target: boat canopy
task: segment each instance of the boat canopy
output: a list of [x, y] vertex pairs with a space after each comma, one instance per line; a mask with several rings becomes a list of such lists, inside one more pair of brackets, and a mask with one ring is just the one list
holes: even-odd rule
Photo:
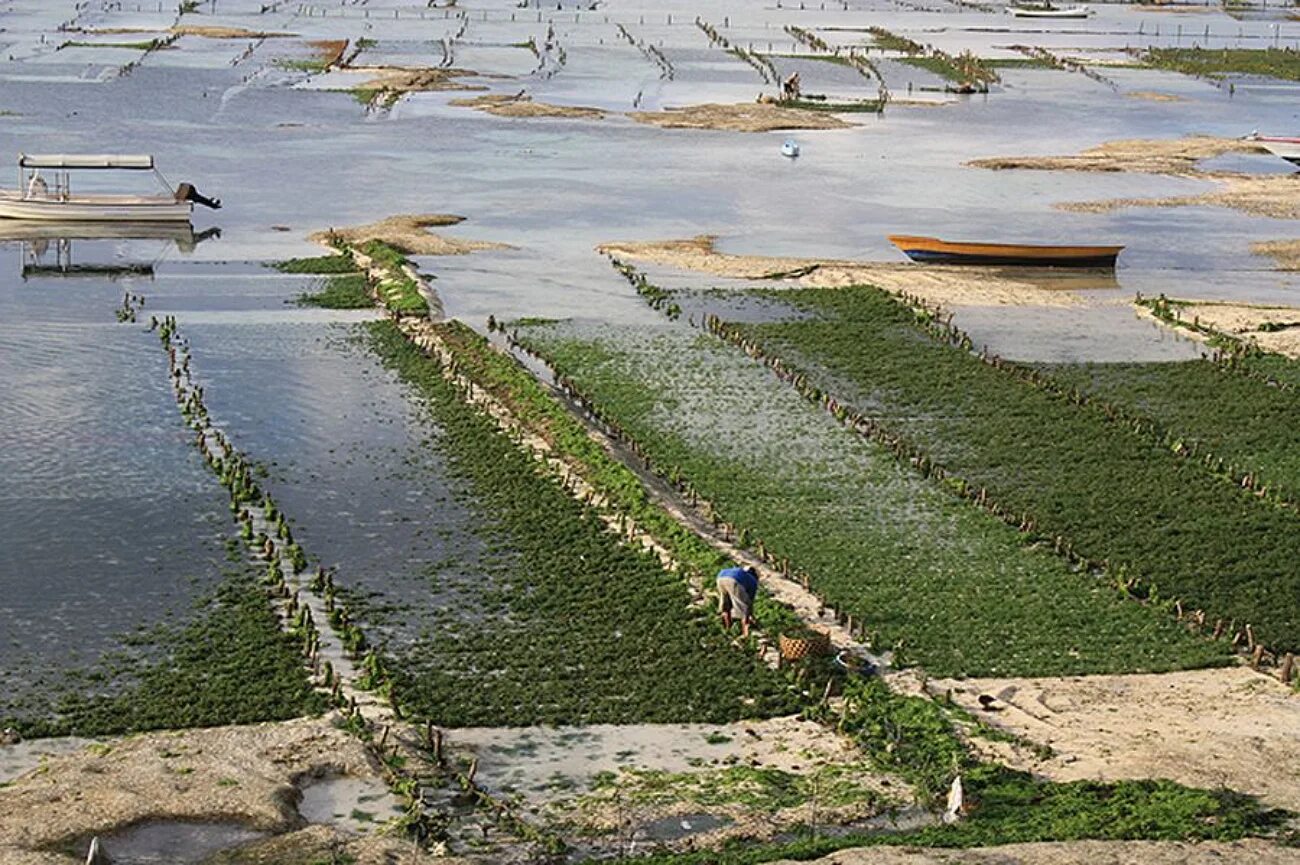
[[124, 169], [149, 170], [154, 168], [154, 161], [152, 155], [125, 154], [19, 154], [19, 165], [22, 168], [71, 169]]

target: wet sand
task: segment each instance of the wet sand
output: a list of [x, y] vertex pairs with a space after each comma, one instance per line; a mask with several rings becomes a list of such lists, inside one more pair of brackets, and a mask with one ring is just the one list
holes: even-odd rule
[[464, 217], [448, 214], [417, 214], [391, 216], [376, 222], [357, 226], [329, 229], [312, 233], [310, 240], [328, 245], [331, 235], [356, 246], [371, 240], [378, 240], [388, 244], [409, 255], [460, 255], [482, 250], [510, 248], [503, 244], [487, 241], [467, 240], [444, 236], [427, 230], [431, 227], [443, 227], [455, 225], [464, 221]]
[[[1300, 360], [1300, 307], [1237, 303], [1230, 301], [1202, 301], [1178, 299], [1183, 306], [1179, 309], [1180, 318], [1185, 321], [1193, 321], [1214, 331], [1245, 339], [1265, 350]], [[1172, 326], [1156, 316], [1145, 306], [1133, 305], [1137, 313], [1166, 327]], [[1201, 341], [1208, 341], [1207, 335], [1191, 329], [1179, 327], [1178, 332]], [[1267, 325], [1295, 325], [1276, 330], [1262, 329]]]
[[[816, 865], [1221, 865], [1225, 863], [1252, 863], [1256, 865], [1293, 865], [1300, 862], [1300, 851], [1261, 840], [1245, 840], [1238, 842], [1156, 842], [1134, 841], [1114, 842], [1092, 841], [1027, 843], [967, 850], [876, 847], [846, 850], [810, 861]], [[771, 865], [796, 865], [788, 860], [782, 860]]]
[[1057, 203], [1054, 207], [1071, 212], [1102, 213], [1129, 207], [1182, 207], [1215, 206], [1238, 210], [1249, 215], [1285, 219], [1300, 219], [1300, 175], [1264, 175], [1202, 170], [1198, 166], [1202, 161], [1227, 154], [1251, 154], [1268, 153], [1259, 144], [1248, 140], [1192, 136], [1179, 139], [1157, 140], [1133, 139], [1108, 142], [1073, 155], [996, 157], [972, 160], [966, 165], [994, 170], [1021, 169], [1058, 171], [1150, 173], [1212, 181], [1218, 184], [1218, 188], [1200, 194], [1154, 198], [1124, 197], [1090, 201]]
[[605, 112], [598, 109], [588, 107], [556, 105], [532, 101], [531, 97], [522, 94], [514, 96], [502, 94], [486, 94], [482, 96], [450, 100], [450, 104], [459, 107], [467, 107], [496, 116], [505, 117], [542, 117], [553, 118], [598, 119], [605, 117]]
[[471, 70], [452, 68], [440, 68], [372, 66], [347, 66], [348, 71], [371, 76], [356, 85], [356, 89], [399, 95], [408, 93], [456, 90], [463, 91], [484, 90], [482, 86], [467, 84], [459, 80], [476, 74]]
[[968, 166], [996, 170], [1017, 169], [1108, 172], [1139, 172], [1185, 176], [1200, 176], [1195, 169], [1199, 162], [1228, 153], [1267, 153], [1260, 145], [1249, 141], [1208, 136], [1190, 136], [1184, 138], [1159, 140], [1145, 139], [1113, 140], [1085, 150], [1078, 154], [1061, 156], [1016, 156], [975, 159], [967, 162]]
[[0, 861], [9, 862], [15, 857], [150, 820], [238, 823], [251, 829], [276, 833], [299, 827], [297, 785], [307, 778], [339, 775], [383, 781], [361, 742], [324, 719], [304, 719], [286, 722], [144, 734], [90, 746], [72, 753], [47, 758], [40, 767], [21, 776], [0, 790]]
[[[1257, 795], [1269, 806], [1300, 810], [1300, 753], [1294, 745], [1300, 737], [1300, 700], [1275, 678], [1242, 667], [1155, 674], [1054, 678], [931, 680], [927, 686], [933, 694], [950, 693], [956, 702], [980, 720], [1053, 749], [1053, 755], [1045, 760], [1022, 748], [978, 739], [972, 745], [1007, 764], [1057, 781], [1167, 778], [1191, 786], [1213, 789], [1222, 787]], [[982, 694], [996, 696], [998, 711], [984, 711], [976, 698]]]
[[826, 130], [847, 128], [854, 125], [831, 113], [755, 102], [732, 104], [700, 104], [654, 112], [633, 112], [627, 115], [637, 122], [672, 129], [720, 130], [742, 132], [764, 132], [784, 130]]
[[1220, 189], [1196, 195], [1155, 198], [1120, 198], [1092, 201], [1063, 203], [1056, 205], [1059, 209], [1075, 212], [1102, 213], [1129, 207], [1189, 207], [1216, 206], [1235, 209], [1249, 215], [1279, 219], [1300, 219], [1300, 176], [1257, 176], [1222, 173], [1203, 173], [1195, 176], [1220, 183]]
[[1251, 247], [1251, 253], [1273, 257], [1279, 270], [1294, 271], [1300, 271], [1300, 239], [1265, 241], [1253, 243]]

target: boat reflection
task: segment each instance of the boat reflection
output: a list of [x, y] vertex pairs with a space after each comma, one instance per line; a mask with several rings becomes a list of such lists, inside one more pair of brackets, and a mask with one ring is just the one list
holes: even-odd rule
[[[196, 233], [189, 223], [158, 223], [55, 222], [26, 220], [0, 220], [0, 242], [17, 242], [21, 244], [22, 276], [64, 276], [87, 275], [104, 276], [133, 275], [152, 276], [155, 264], [166, 251], [166, 243], [171, 242], [180, 253], [190, 254], [201, 242], [222, 235], [219, 227], [213, 227]], [[147, 261], [78, 263], [73, 260], [73, 241], [93, 242], [107, 240], [160, 240], [164, 245], [162, 253]]]
[[1050, 291], [1078, 291], [1115, 290], [1122, 287], [1113, 268], [1081, 268], [1017, 267], [995, 267], [990, 269], [999, 275], [1018, 282], [1027, 283], [1037, 288]]

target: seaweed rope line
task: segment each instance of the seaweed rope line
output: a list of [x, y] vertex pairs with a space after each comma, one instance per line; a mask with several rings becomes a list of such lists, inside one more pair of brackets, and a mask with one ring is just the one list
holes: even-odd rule
[[[369, 722], [392, 723], [395, 719], [391, 707], [385, 705], [374, 693], [362, 690], [355, 684], [361, 673], [350, 657], [343, 640], [330, 621], [330, 605], [305, 577], [284, 539], [279, 536], [279, 521], [270, 517], [266, 498], [262, 503], [240, 502], [240, 508], [247, 512], [254, 537], [266, 537], [264, 547], [253, 552], [281, 573], [289, 599], [275, 604], [285, 630], [291, 630], [299, 605], [309, 612], [300, 618], [315, 627], [316, 637], [311, 668], [319, 690], [330, 691], [336, 682], [343, 700], [356, 707]], [[233, 447], [228, 436], [211, 421], [202, 402], [203, 389], [195, 384], [190, 366], [192, 356], [187, 342], [172, 323], [168, 328], [169, 358], [177, 401], [183, 406], [194, 406], [191, 423], [201, 435], [199, 446], [212, 465], [227, 467], [247, 464], [247, 459]], [[325, 682], [320, 661], [327, 661], [335, 675], [333, 682]]]
[[[402, 722], [394, 705], [380, 698], [380, 689], [362, 690], [357, 681], [362, 673], [374, 673], [374, 667], [360, 672], [331, 620], [333, 601], [303, 576], [305, 572], [290, 550], [292, 544], [279, 537], [279, 521], [271, 519], [267, 505], [238, 500], [238, 509], [246, 512], [255, 538], [266, 537], [261, 557], [278, 571], [285, 598], [275, 605], [283, 629], [292, 633], [299, 622], [310, 635], [310, 666], [317, 689], [331, 694], [343, 713], [360, 717], [368, 730], [381, 729], [378, 742], [366, 741], [378, 752], [391, 786], [405, 788], [409, 808], [425, 815], [436, 814], [437, 791], [453, 783], [472, 795], [476, 801], [508, 819], [521, 837], [537, 841], [538, 832], [519, 817], [508, 803], [501, 802], [476, 784], [472, 776], [444, 770], [440, 733], [429, 723], [422, 734], [414, 725]], [[248, 461], [230, 443], [227, 435], [211, 422], [203, 402], [203, 388], [195, 383], [191, 372], [188, 342], [179, 334], [173, 317], [162, 320], [164, 347], [168, 350], [170, 373], [178, 404], [200, 437], [197, 446], [214, 469], [237, 465], [246, 472]], [[390, 746], [394, 756], [415, 757], [417, 767], [428, 762], [429, 751], [435, 754], [436, 775], [397, 768], [385, 758]], [[323, 572], [318, 572], [318, 582], [324, 579]]]
[[[667, 570], [684, 575], [693, 606], [703, 607], [709, 604], [704, 575], [695, 575], [650, 533], [639, 527], [633, 518], [595, 488], [543, 438], [517, 419], [508, 407], [467, 376], [457, 371], [456, 356], [429, 321], [411, 316], [393, 316], [399, 328], [414, 345], [438, 361], [442, 376], [459, 390], [467, 402], [483, 411], [512, 439], [541, 459], [570, 495], [593, 507], [607, 527], [656, 555]], [[655, 502], [679, 523], [686, 523], [713, 547], [756, 568], [773, 599], [792, 610], [801, 619], [828, 631], [833, 648], [866, 658], [881, 668], [885, 663], [834, 616], [817, 614], [827, 608], [811, 591], [745, 551], [704, 528], [699, 519], [689, 519], [685, 503], [665, 501], [665, 494], [652, 492]], [[348, 244], [347, 249], [357, 263], [378, 280], [386, 274], [385, 268], [375, 266], [371, 259]], [[773, 669], [780, 665], [780, 652], [772, 638], [767, 636], [761, 657]], [[412, 271], [405, 271], [414, 278], [421, 294], [432, 293], [424, 278]], [[608, 448], [611, 436], [584, 423], [589, 432], [596, 434]]]

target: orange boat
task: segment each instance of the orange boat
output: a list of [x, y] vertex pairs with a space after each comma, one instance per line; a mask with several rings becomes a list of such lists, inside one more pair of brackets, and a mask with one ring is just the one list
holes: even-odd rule
[[1113, 268], [1117, 257], [1123, 246], [1050, 246], [1046, 245], [949, 242], [934, 237], [891, 235], [887, 239], [914, 261], [930, 263]]

